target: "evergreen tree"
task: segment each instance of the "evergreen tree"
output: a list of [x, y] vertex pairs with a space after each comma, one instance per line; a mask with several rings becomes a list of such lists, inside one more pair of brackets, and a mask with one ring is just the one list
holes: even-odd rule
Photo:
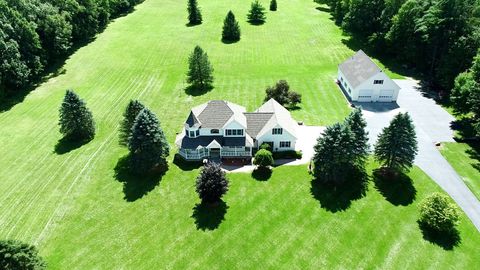
[[128, 143], [128, 147], [130, 152], [131, 164], [133, 171], [140, 174], [148, 173], [150, 171], [155, 168], [164, 169], [166, 168], [166, 158], [169, 154], [169, 146], [159, 122], [155, 114], [145, 107], [137, 116], [134, 122], [131, 136]]
[[132, 133], [132, 128], [134, 124], [135, 120], [137, 116], [145, 107], [142, 103], [137, 100], [131, 100], [127, 106], [127, 107], [123, 115], [123, 119], [121, 123], [120, 128], [119, 141], [120, 145], [127, 146], [128, 144], [129, 139]]
[[251, 8], [247, 16], [248, 17], [248, 21], [252, 24], [263, 24], [265, 21], [266, 20], [265, 9], [258, 1], [259, 0], [255, 0], [251, 5]]
[[270, 11], [277, 11], [277, 4], [276, 0], [271, 0], [270, 5]]
[[348, 125], [354, 136], [353, 144], [353, 148], [355, 159], [362, 168], [365, 163], [369, 153], [368, 134], [366, 130], [367, 124], [363, 116], [361, 108], [355, 108], [346, 119], [345, 123]]
[[220, 202], [221, 198], [228, 190], [229, 183], [225, 173], [218, 164], [209, 162], [205, 165], [200, 174], [197, 178], [196, 183], [196, 190], [199, 196], [203, 203], [211, 203]]
[[400, 113], [394, 117], [389, 126], [384, 128], [378, 138], [374, 152], [376, 158], [382, 165], [382, 166], [391, 171], [398, 171], [409, 170], [413, 165], [414, 160], [418, 150], [415, 129], [411, 119], [408, 113]]
[[0, 240], [0, 269], [5, 270], [41, 270], [46, 269], [46, 263], [40, 256], [37, 249], [34, 246], [22, 243], [22, 242], [14, 240]]
[[197, 25], [202, 23], [202, 16], [200, 10], [198, 6], [197, 0], [188, 0], [188, 6], [187, 8], [188, 12], [188, 16], [189, 24], [192, 25]]
[[212, 74], [214, 70], [209, 61], [208, 56], [199, 46], [196, 46], [193, 52], [189, 58], [189, 70], [187, 74], [187, 82], [191, 84], [196, 87], [198, 87], [202, 90], [213, 82], [213, 76]]
[[354, 136], [348, 125], [343, 125], [338, 123], [328, 127], [317, 141], [317, 143], [314, 148], [315, 152], [313, 159], [314, 167], [313, 173], [315, 178], [325, 183], [336, 184], [340, 184], [344, 182], [347, 174], [355, 168], [355, 156], [353, 140]]
[[236, 20], [234, 15], [232, 11], [229, 11], [224, 21], [224, 24], [222, 34], [222, 40], [225, 41], [229, 41], [234, 42], [240, 40], [240, 28], [238, 23]]
[[59, 118], [60, 131], [64, 136], [66, 138], [74, 140], [90, 140], [94, 138], [95, 132], [95, 124], [91, 112], [87, 109], [86, 105], [82, 99], [75, 93], [71, 90], [67, 90], [66, 94], [60, 108], [60, 120]]

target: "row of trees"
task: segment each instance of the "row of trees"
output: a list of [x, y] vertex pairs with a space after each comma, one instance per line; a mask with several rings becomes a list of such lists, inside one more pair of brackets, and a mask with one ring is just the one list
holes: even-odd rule
[[476, 0], [315, 0], [319, 2], [326, 2], [330, 7], [335, 20], [345, 31], [350, 33], [357, 39], [362, 40], [378, 51], [388, 52], [392, 56], [423, 73], [428, 80], [445, 90], [450, 90], [457, 75], [467, 69], [480, 46], [480, 1]]
[[[169, 146], [163, 131], [156, 115], [137, 100], [131, 100], [124, 113], [120, 128], [119, 141], [121, 145], [128, 147], [130, 154], [129, 156], [132, 172], [138, 174], [145, 174], [155, 170], [165, 170], [167, 165], [166, 158], [169, 154]], [[60, 108], [60, 120], [59, 118], [60, 131], [64, 136], [67, 141], [79, 142], [92, 140], [95, 135], [95, 123], [92, 114], [88, 109], [84, 101], [75, 93], [71, 90], [67, 90], [66, 94]]]
[[[315, 153], [313, 159], [314, 168], [313, 171], [315, 177], [322, 182], [334, 185], [341, 185], [350, 174], [354, 171], [365, 172], [365, 164], [369, 154], [368, 133], [365, 129], [367, 124], [363, 118], [361, 109], [357, 108], [347, 117], [343, 123], [337, 123], [331, 126], [327, 127], [315, 146]], [[417, 153], [417, 143], [415, 131], [412, 121], [408, 113], [400, 113], [394, 117], [389, 126], [384, 128], [379, 136], [375, 146], [374, 153], [376, 159], [381, 163], [382, 167], [387, 173], [394, 174], [400, 172], [407, 171], [412, 167], [414, 159]]]
[[144, 0], [27, 0], [6, 0], [0, 2], [0, 60], [0, 96], [13, 94], [22, 88], [36, 81], [49, 66], [68, 54], [73, 46], [91, 38], [99, 31], [106, 26], [110, 19], [129, 11], [138, 3]]

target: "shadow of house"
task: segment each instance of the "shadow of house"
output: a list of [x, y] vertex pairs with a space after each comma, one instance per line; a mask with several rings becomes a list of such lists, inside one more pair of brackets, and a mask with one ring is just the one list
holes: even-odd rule
[[173, 164], [174, 164], [180, 169], [183, 171], [191, 171], [196, 170], [202, 167], [203, 166], [203, 162], [201, 161], [188, 161], [181, 157], [180, 154], [176, 153], [174, 157]]
[[394, 175], [387, 173], [381, 169], [378, 169], [373, 172], [373, 180], [375, 184], [375, 188], [382, 194], [384, 198], [392, 204], [396, 206], [400, 205], [405, 206], [410, 205], [415, 200], [417, 192], [413, 184], [412, 179], [408, 175], [401, 173]]
[[55, 153], [59, 155], [62, 155], [72, 151], [79, 148], [93, 140], [94, 139], [80, 140], [76, 140], [66, 137], [64, 137], [58, 141], [54, 148]]
[[272, 168], [258, 167], [252, 172], [252, 178], [253, 178], [258, 181], [266, 181], [270, 179], [272, 175]]
[[160, 170], [161, 169], [154, 170], [144, 175], [135, 174], [131, 168], [129, 154], [119, 159], [115, 168], [115, 179], [123, 184], [124, 199], [129, 202], [135, 201], [141, 198], [147, 194], [155, 188], [160, 182], [162, 178], [165, 174], [168, 168], [167, 166]]
[[191, 217], [195, 219], [195, 222], [197, 229], [205, 231], [206, 230], [213, 230], [217, 229], [224, 219], [225, 215], [227, 211], [228, 207], [226, 203], [222, 201], [215, 204], [201, 203], [196, 204], [194, 208], [193, 207], [193, 212]]
[[204, 85], [203, 87], [198, 85], [189, 85], [184, 90], [187, 95], [194, 96], [199, 96], [203, 95], [207, 93], [213, 89], [213, 86], [211, 85]]
[[312, 180], [311, 185], [311, 193], [314, 198], [319, 201], [322, 208], [330, 212], [334, 213], [348, 209], [351, 205], [352, 201], [360, 199], [364, 197], [368, 189], [368, 176], [365, 171], [357, 170], [353, 170], [345, 180], [341, 184], [333, 185], [317, 179]]
[[418, 222], [419, 227], [422, 232], [423, 238], [428, 241], [441, 247], [445, 250], [452, 250], [460, 244], [461, 242], [460, 232], [455, 228], [451, 229], [453, 230], [443, 232], [432, 229], [425, 224]]

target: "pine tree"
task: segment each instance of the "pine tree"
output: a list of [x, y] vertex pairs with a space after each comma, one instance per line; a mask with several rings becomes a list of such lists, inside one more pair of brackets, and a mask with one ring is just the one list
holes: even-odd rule
[[276, 11], [277, 9], [277, 4], [276, 0], [271, 0], [270, 5], [270, 11]]
[[189, 70], [187, 74], [187, 82], [191, 84], [196, 87], [198, 87], [202, 90], [213, 82], [213, 76], [212, 74], [214, 70], [210, 63], [208, 59], [208, 55], [198, 46], [196, 46], [193, 52], [189, 58]]
[[129, 140], [128, 145], [131, 161], [131, 166], [134, 172], [141, 174], [147, 173], [155, 168], [162, 169], [166, 169], [166, 158], [169, 154], [169, 146], [159, 122], [154, 113], [147, 108], [145, 108], [136, 117], [132, 130], [132, 134]]
[[363, 117], [362, 110], [359, 108], [354, 109], [345, 120], [345, 124], [348, 125], [354, 136], [353, 144], [355, 160], [359, 166], [364, 167], [367, 158], [369, 153], [368, 134], [366, 130], [367, 123]]
[[188, 0], [188, 6], [187, 8], [189, 16], [188, 14], [189, 25], [197, 25], [202, 23], [202, 17], [199, 7], [198, 9], [198, 5], [197, 0]]
[[145, 107], [142, 103], [137, 100], [131, 100], [127, 106], [127, 107], [123, 115], [123, 119], [121, 123], [120, 128], [119, 141], [120, 145], [127, 146], [128, 144], [129, 139], [132, 133], [132, 128], [134, 124], [135, 120], [137, 116]]
[[354, 136], [348, 125], [343, 125], [338, 123], [331, 126], [327, 127], [322, 136], [318, 140], [314, 148], [315, 152], [313, 159], [314, 167], [314, 177], [325, 183], [338, 184], [343, 183], [348, 172], [350, 172], [355, 166], [354, 162], [355, 158], [353, 139]]
[[218, 164], [214, 163], [207, 163], [202, 170], [200, 174], [197, 178], [196, 185], [196, 190], [199, 196], [203, 203], [211, 203], [220, 202], [221, 198], [228, 190], [229, 183], [225, 173]]
[[248, 17], [248, 21], [252, 24], [262, 24], [265, 22], [266, 18], [265, 13], [265, 8], [257, 1], [259, 0], [256, 0], [251, 4], [251, 8], [247, 16]]
[[229, 41], [234, 42], [240, 40], [240, 28], [238, 23], [236, 20], [234, 15], [232, 11], [229, 11], [224, 21], [224, 24], [222, 34], [222, 40], [225, 41]]
[[378, 138], [374, 151], [375, 157], [382, 165], [385, 168], [392, 172], [397, 171], [408, 171], [413, 165], [414, 160], [418, 150], [415, 129], [411, 119], [408, 113], [400, 113], [395, 116], [388, 127], [384, 128]]
[[83, 100], [75, 93], [71, 90], [67, 90], [63, 101], [61, 105], [59, 117], [60, 132], [64, 135], [64, 137], [70, 140], [91, 140], [95, 135], [95, 124], [91, 113], [86, 106]]

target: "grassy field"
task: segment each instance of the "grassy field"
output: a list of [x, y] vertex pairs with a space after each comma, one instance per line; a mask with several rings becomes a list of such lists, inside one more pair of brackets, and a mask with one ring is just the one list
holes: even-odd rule
[[480, 201], [480, 154], [478, 151], [478, 147], [474, 148], [464, 143], [446, 143], [442, 145], [441, 152], [448, 161], [457, 172], [461, 176], [463, 180]]
[[[122, 111], [130, 99], [140, 99], [158, 114], [171, 145], [191, 107], [211, 99], [226, 99], [253, 109], [262, 103], [265, 88], [280, 79], [287, 79], [293, 89], [304, 95], [301, 109], [293, 112], [295, 118], [311, 125], [326, 125], [343, 119], [350, 109], [334, 83], [338, 63], [354, 53], [341, 42], [345, 38], [329, 18], [329, 13], [317, 10], [312, 0], [279, 2], [279, 11], [269, 14], [264, 26], [252, 26], [244, 21], [250, 2], [201, 0], [205, 23], [195, 27], [186, 27], [185, 1], [161, 0], [146, 0], [135, 12], [114, 22], [89, 45], [80, 49], [67, 60], [62, 74], [49, 80], [27, 96], [25, 100], [8, 111], [0, 113], [0, 238], [14, 238], [37, 244], [52, 269], [147, 269], [170, 268], [256, 268], [263, 262], [267, 268], [316, 268], [324, 266], [403, 268], [408, 265], [414, 268], [469, 268], [478, 263], [480, 236], [463, 216], [460, 230], [463, 243], [452, 251], [446, 251], [423, 240], [416, 224], [416, 202], [427, 193], [439, 188], [418, 171], [412, 173], [417, 191], [417, 201], [407, 207], [394, 207], [372, 188], [365, 198], [355, 203], [345, 212], [329, 213], [310, 195], [310, 180], [304, 167], [278, 168], [269, 182], [258, 182], [243, 174], [231, 175], [232, 184], [231, 191], [225, 199], [228, 208], [221, 224], [196, 223], [192, 216], [197, 199], [193, 189], [196, 170], [184, 172], [174, 164], [156, 187], [123, 183], [115, 175], [115, 169], [126, 150], [117, 145], [117, 131]], [[84, 98], [94, 115], [97, 125], [97, 136], [92, 142], [66, 153], [58, 154], [54, 149], [61, 136], [57, 128], [58, 107], [67, 88], [73, 88]], [[215, 69], [215, 88], [204, 95], [192, 96], [185, 93], [185, 77], [188, 55], [198, 43], [208, 52]], [[230, 8], [240, 20], [242, 39], [239, 43], [226, 45], [220, 41], [222, 20]]]

